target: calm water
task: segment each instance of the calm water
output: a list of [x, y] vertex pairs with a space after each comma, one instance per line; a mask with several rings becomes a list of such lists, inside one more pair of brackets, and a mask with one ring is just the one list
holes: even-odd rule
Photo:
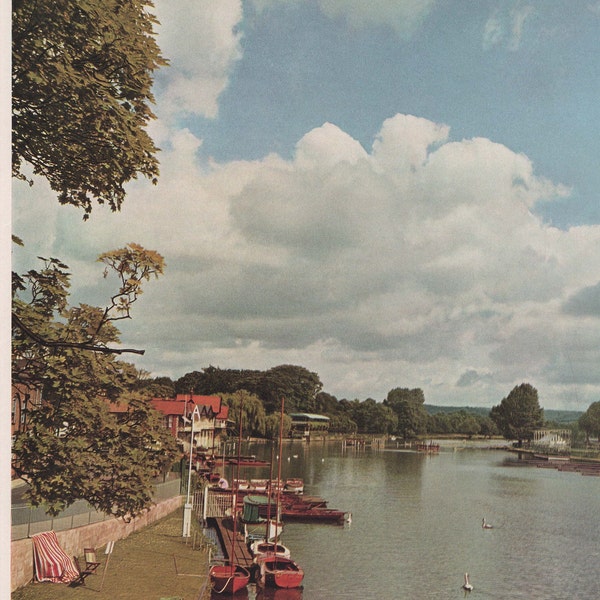
[[[464, 598], [463, 573], [468, 571], [474, 588], [469, 598], [564, 600], [572, 598], [600, 598], [600, 478], [518, 465], [516, 456], [500, 451], [477, 450], [443, 451], [435, 457], [400, 451], [343, 451], [340, 443], [285, 444], [283, 454], [282, 477], [303, 477], [306, 493], [327, 498], [330, 507], [352, 512], [352, 522], [348, 525], [286, 524], [282, 539], [306, 573], [302, 600], [347, 599], [441, 599]], [[248, 451], [268, 458], [269, 449], [256, 445]], [[482, 517], [495, 526], [493, 530], [482, 530]], [[245, 474], [249, 477], [267, 473], [249, 469]]]

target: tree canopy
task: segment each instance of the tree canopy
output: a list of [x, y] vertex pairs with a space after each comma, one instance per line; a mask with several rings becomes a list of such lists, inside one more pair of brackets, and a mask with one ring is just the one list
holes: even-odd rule
[[[99, 510], [119, 516], [136, 515], [151, 503], [152, 479], [171, 464], [175, 456], [175, 444], [171, 435], [161, 426], [158, 415], [136, 390], [139, 386], [137, 371], [133, 365], [116, 359], [111, 347], [119, 343], [119, 333], [114, 323], [123, 318], [130, 318], [130, 309], [141, 293], [141, 281], [162, 272], [164, 264], [161, 255], [132, 244], [125, 248], [104, 254], [99, 259], [108, 271], [117, 273], [121, 285], [106, 308], [68, 304], [70, 277], [67, 266], [56, 259], [43, 259], [43, 268], [21, 275], [13, 274], [13, 326], [12, 371], [13, 383], [23, 389], [41, 391], [41, 403], [27, 406], [25, 429], [17, 432], [13, 450], [13, 467], [16, 473], [29, 482], [29, 498], [33, 505], [45, 503], [50, 513], [56, 514], [77, 499], [84, 499]], [[119, 404], [118, 414], [109, 411], [109, 403]]]
[[12, 90], [13, 102], [12, 175], [20, 179], [28, 179], [25, 162], [32, 166], [33, 173], [46, 178], [62, 204], [70, 204], [84, 209], [84, 218], [88, 217], [94, 200], [118, 211], [125, 196], [124, 184], [141, 174], [155, 182], [158, 175], [157, 149], [146, 131], [146, 126], [154, 116], [151, 110], [153, 71], [166, 64], [156, 43], [154, 29], [157, 22], [147, 8], [154, 6], [150, 0], [40, 0], [33, 2], [14, 0], [12, 12]]
[[585, 432], [587, 440], [588, 439], [593, 436], [600, 438], [600, 402], [597, 401], [591, 404], [583, 415], [579, 419], [578, 423], [581, 430]]
[[427, 412], [424, 406], [425, 400], [423, 391], [419, 388], [412, 389], [404, 388], [396, 388], [389, 391], [384, 404], [390, 408], [396, 413], [398, 421], [397, 432], [406, 439], [426, 431], [428, 417]]
[[253, 435], [263, 436], [265, 432], [265, 420], [266, 416], [264, 407], [260, 399], [246, 390], [238, 390], [231, 394], [220, 394], [224, 403], [230, 407], [229, 414], [229, 420], [233, 422], [232, 434], [237, 436], [239, 431], [240, 407], [242, 418], [242, 432], [244, 436]]
[[491, 409], [490, 416], [506, 439], [517, 439], [520, 446], [523, 441], [532, 439], [534, 430], [542, 426], [544, 422], [543, 411], [539, 404], [538, 393], [534, 387], [526, 382], [514, 387], [507, 397], [502, 400], [500, 404]]
[[304, 367], [292, 365], [280, 365], [264, 371], [248, 370], [222, 369], [212, 366], [186, 374], [175, 382], [177, 393], [193, 393], [209, 395], [222, 393], [231, 394], [239, 390], [243, 389], [260, 398], [267, 413], [277, 411], [282, 395], [286, 400], [286, 412], [292, 412], [296, 410], [314, 412], [316, 405], [316, 396], [321, 391], [322, 385], [317, 374], [309, 371]]

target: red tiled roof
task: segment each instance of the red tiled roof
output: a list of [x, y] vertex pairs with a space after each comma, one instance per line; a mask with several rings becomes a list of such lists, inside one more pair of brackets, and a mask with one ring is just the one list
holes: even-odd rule
[[[174, 415], [186, 415], [193, 410], [193, 406], [189, 405], [190, 401], [201, 410], [202, 408], [209, 409], [220, 419], [226, 419], [228, 415], [228, 407], [222, 404], [220, 396], [210, 396], [192, 395], [190, 399], [190, 394], [178, 394], [175, 399], [171, 398], [152, 398], [150, 401], [153, 407], [165, 416]], [[123, 403], [109, 403], [109, 409], [111, 413], [125, 413], [128, 409], [127, 404]]]
[[151, 401], [152, 406], [157, 410], [165, 415], [184, 415], [186, 412], [186, 403], [182, 401], [169, 399], [157, 398], [153, 398]]
[[218, 414], [221, 409], [221, 398], [217, 396], [191, 395], [189, 394], [177, 394], [175, 401], [192, 401], [195, 405], [199, 406], [203, 406], [210, 407], [214, 413]]

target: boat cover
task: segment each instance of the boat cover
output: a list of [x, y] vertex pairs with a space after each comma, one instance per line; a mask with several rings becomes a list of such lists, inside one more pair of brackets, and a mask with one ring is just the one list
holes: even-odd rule
[[46, 581], [56, 583], [70, 583], [79, 578], [79, 573], [72, 560], [59, 545], [57, 537], [54, 531], [40, 533], [32, 536], [34, 555], [35, 572], [37, 581], [41, 582]]

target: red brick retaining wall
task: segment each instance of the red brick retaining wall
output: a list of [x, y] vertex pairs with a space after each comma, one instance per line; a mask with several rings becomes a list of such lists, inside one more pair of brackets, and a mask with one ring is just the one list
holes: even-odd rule
[[[139, 530], [169, 514], [181, 506], [183, 499], [181, 495], [158, 503], [145, 513], [128, 523], [120, 519], [112, 519], [68, 530], [56, 532], [59, 543], [68, 555], [82, 555], [84, 547], [90, 547], [99, 548], [105, 546], [108, 541], [114, 541], [125, 538], [135, 531]], [[32, 539], [28, 538], [11, 542], [11, 592], [29, 583], [34, 578], [33, 553]]]

